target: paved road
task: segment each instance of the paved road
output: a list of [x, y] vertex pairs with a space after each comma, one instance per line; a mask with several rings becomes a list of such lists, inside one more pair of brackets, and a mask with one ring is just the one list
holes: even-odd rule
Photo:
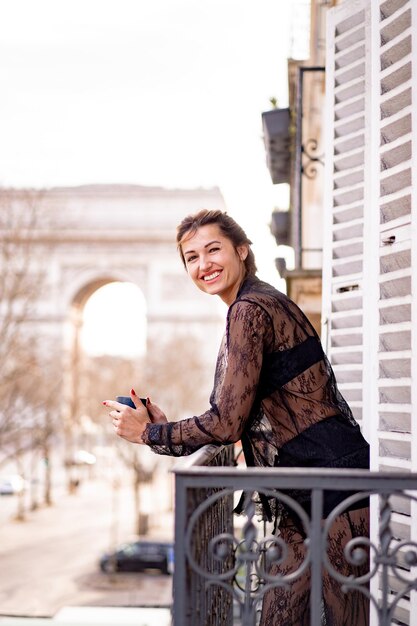
[[[114, 491], [104, 479], [82, 483], [76, 495], [62, 494], [54, 506], [30, 513], [27, 521], [19, 523], [2, 519], [0, 527], [0, 614], [13, 615], [52, 616], [63, 606], [169, 606], [171, 599], [171, 577], [148, 574], [129, 574], [109, 576], [100, 572], [97, 563], [100, 554], [111, 546], [132, 536], [133, 520], [132, 493], [127, 485]], [[173, 538], [169, 521], [166, 527], [166, 538]], [[160, 528], [155, 530], [160, 537], [164, 530]], [[4, 499], [0, 498], [0, 508]]]

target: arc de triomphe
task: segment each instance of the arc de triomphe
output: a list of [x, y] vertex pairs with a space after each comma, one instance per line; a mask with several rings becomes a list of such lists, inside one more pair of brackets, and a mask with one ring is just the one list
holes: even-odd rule
[[[38, 334], [48, 345], [48, 339], [63, 346], [63, 355], [73, 353], [78, 343], [84, 305], [93, 292], [105, 284], [115, 281], [135, 283], [143, 293], [146, 304], [147, 338], [154, 343], [169, 338], [175, 333], [192, 335], [202, 340], [203, 356], [213, 363], [225, 315], [220, 301], [198, 291], [186, 275], [176, 248], [175, 229], [183, 217], [202, 208], [225, 210], [223, 198], [218, 188], [204, 189], [171, 189], [126, 185], [92, 185], [88, 186], [49, 189], [39, 194], [42, 219], [36, 227], [34, 254], [48, 254], [46, 282], [42, 287], [33, 318]], [[43, 228], [43, 220], [49, 225]], [[17, 199], [23, 196], [16, 192]]]
[[218, 188], [182, 190], [123, 185], [93, 185], [84, 187], [51, 189], [43, 194], [42, 203], [53, 225], [48, 232], [51, 237], [51, 257], [48, 266], [48, 287], [44, 293], [40, 307], [40, 319], [47, 324], [48, 332], [60, 335], [70, 316], [74, 322], [88, 299], [95, 290], [107, 283], [117, 281], [135, 283], [142, 291], [146, 302], [148, 337], [156, 340], [174, 332], [188, 332], [200, 337], [210, 336], [210, 329], [217, 331], [222, 315], [217, 300], [199, 292], [187, 277], [176, 250], [175, 229], [183, 217], [202, 208], [225, 210], [223, 198]]

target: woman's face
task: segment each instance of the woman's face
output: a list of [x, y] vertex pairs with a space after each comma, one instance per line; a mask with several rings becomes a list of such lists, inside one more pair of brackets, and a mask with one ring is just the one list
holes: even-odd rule
[[218, 295], [228, 306], [234, 301], [245, 274], [244, 260], [249, 252], [246, 244], [236, 249], [230, 240], [222, 234], [217, 224], [208, 224], [199, 228], [189, 239], [186, 234], [181, 247], [184, 257], [187, 270], [191, 278], [200, 290], [212, 295]]

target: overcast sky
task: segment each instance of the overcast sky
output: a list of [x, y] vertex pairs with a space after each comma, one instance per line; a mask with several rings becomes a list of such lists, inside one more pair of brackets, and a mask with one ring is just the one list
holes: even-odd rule
[[45, 187], [97, 183], [129, 183], [170, 187], [220, 186], [230, 213], [240, 221], [253, 239], [269, 249], [270, 263], [276, 250], [266, 228], [273, 208], [288, 203], [285, 188], [272, 185], [265, 163], [265, 152], [262, 139], [261, 113], [270, 108], [269, 97], [277, 97], [280, 106], [287, 106], [287, 79], [286, 64], [291, 42], [291, 10], [304, 0], [112, 0], [0, 0], [0, 185]]

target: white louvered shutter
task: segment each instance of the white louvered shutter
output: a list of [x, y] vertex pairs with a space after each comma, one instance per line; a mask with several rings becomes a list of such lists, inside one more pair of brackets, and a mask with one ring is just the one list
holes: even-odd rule
[[[415, 421], [416, 393], [415, 389], [417, 342], [415, 331], [417, 305], [416, 198], [413, 189], [413, 164], [415, 172], [417, 119], [417, 0], [347, 0], [329, 12], [327, 49], [326, 122], [328, 127], [326, 146], [326, 231], [323, 280], [323, 314], [326, 324], [328, 354], [335, 368], [342, 392], [349, 401], [371, 444], [371, 468], [382, 471], [417, 471], [417, 439]], [[396, 501], [391, 527], [396, 541], [417, 537], [417, 510], [403, 501]], [[417, 603], [414, 595], [400, 599], [392, 623], [417, 626]], [[391, 577], [392, 589], [398, 588], [398, 581]]]
[[365, 128], [366, 108], [365, 87], [369, 70], [365, 52], [367, 31], [365, 1], [353, 1], [331, 13], [327, 34], [326, 92], [327, 96], [326, 119], [326, 185], [325, 202], [327, 210], [325, 221], [327, 226], [323, 267], [323, 316], [327, 326], [323, 332], [326, 343], [326, 350], [334, 368], [341, 392], [349, 403], [356, 419], [361, 422], [363, 415], [363, 247], [364, 208], [366, 180], [365, 157], [366, 146]]
[[[416, 12], [416, 2], [401, 0], [389, 0], [375, 3], [374, 37], [379, 46], [376, 68], [377, 73], [373, 96], [375, 102], [374, 135], [379, 154], [376, 190], [378, 213], [378, 329], [377, 362], [378, 386], [377, 403], [378, 425], [378, 449], [374, 451], [378, 468], [383, 471], [416, 471], [416, 461], [411, 450], [417, 446], [416, 435], [412, 428], [412, 407], [413, 403], [412, 376], [416, 354], [413, 350], [412, 326], [416, 295], [411, 286], [416, 266], [416, 258], [413, 264], [412, 207], [415, 203], [412, 187], [412, 159], [417, 147], [412, 135], [413, 97], [417, 75], [412, 59], [412, 45], [417, 46], [417, 34], [412, 27], [412, 12]], [[410, 508], [402, 501], [397, 505], [392, 522], [392, 528], [397, 541], [411, 538]], [[408, 597], [400, 601], [394, 614], [397, 624], [417, 624], [415, 596], [411, 606]], [[396, 581], [392, 578], [393, 588]], [[414, 510], [412, 519], [416, 519]]]
[[411, 203], [412, 111], [411, 2], [392, 1], [381, 3], [379, 29], [380, 42], [379, 107], [379, 196], [380, 219], [379, 278], [379, 423], [380, 448], [379, 453], [381, 467], [411, 469], [411, 310], [412, 306], [411, 285]]

